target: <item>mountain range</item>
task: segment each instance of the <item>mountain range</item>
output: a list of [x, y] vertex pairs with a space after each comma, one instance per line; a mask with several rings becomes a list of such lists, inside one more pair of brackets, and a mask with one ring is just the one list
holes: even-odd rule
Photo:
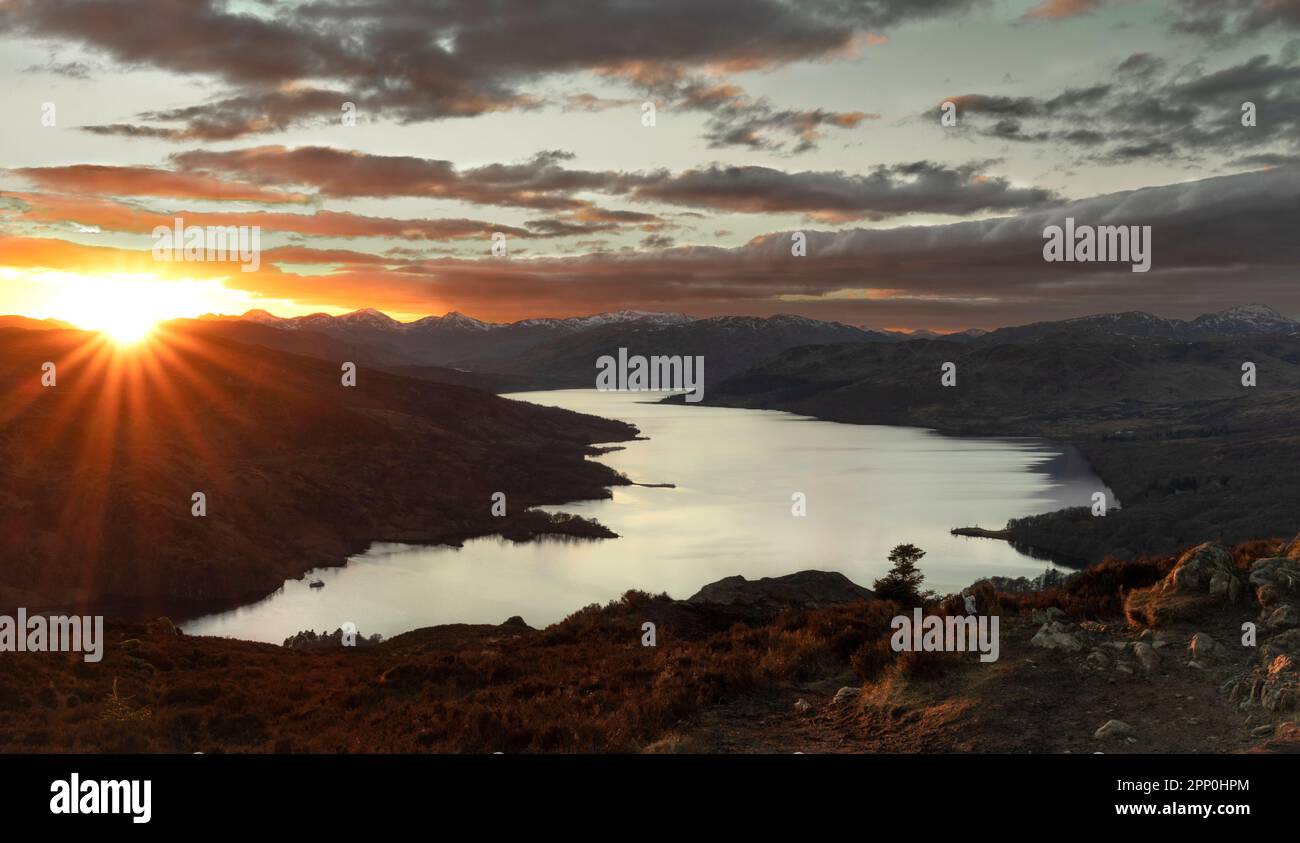
[[257, 309], [238, 317], [203, 317], [209, 328], [237, 340], [328, 359], [348, 359], [430, 380], [474, 386], [492, 391], [591, 387], [596, 358], [626, 348], [629, 354], [704, 356], [708, 382], [717, 383], [795, 347], [815, 345], [936, 341], [990, 346], [1008, 343], [1033, 343], [1056, 337], [1091, 339], [1115, 336], [1186, 341], [1216, 337], [1283, 336], [1300, 335], [1300, 323], [1262, 304], [1236, 307], [1188, 320], [1170, 319], [1143, 312], [1105, 314], [984, 331], [977, 329], [941, 335], [922, 330], [909, 333], [875, 330], [792, 315], [695, 318], [683, 314], [624, 311], [561, 319], [530, 319], [509, 323], [484, 322], [456, 312], [402, 323], [372, 308], [334, 317], [323, 313], [285, 319]]

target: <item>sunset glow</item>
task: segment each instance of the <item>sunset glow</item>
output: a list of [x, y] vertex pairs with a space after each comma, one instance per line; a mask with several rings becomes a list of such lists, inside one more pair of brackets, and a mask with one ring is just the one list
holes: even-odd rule
[[59, 319], [82, 329], [102, 332], [118, 343], [131, 343], [146, 337], [159, 322], [179, 318], [194, 318], [208, 313], [243, 312], [254, 305], [251, 295], [227, 289], [217, 280], [170, 279], [155, 275], [109, 273], [93, 275], [65, 272], [24, 273], [11, 270], [0, 276], [8, 293], [21, 295], [29, 304], [25, 310], [34, 317]]

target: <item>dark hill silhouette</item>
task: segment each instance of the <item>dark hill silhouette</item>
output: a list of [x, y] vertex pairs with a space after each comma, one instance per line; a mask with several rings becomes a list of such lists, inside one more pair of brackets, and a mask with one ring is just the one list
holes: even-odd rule
[[[121, 349], [94, 334], [72, 331], [0, 330], [0, 387], [6, 391], [0, 425], [0, 605], [46, 606], [122, 600], [172, 609], [240, 603], [264, 595], [313, 566], [339, 564], [374, 540], [453, 541], [492, 531], [523, 539], [538, 531], [609, 535], [597, 525], [524, 513], [528, 505], [607, 496], [609, 485], [625, 482], [608, 468], [584, 458], [593, 442], [629, 439], [636, 430], [623, 423], [507, 400], [473, 389], [433, 383], [362, 368], [355, 388], [342, 387], [340, 364], [233, 342], [183, 325], [168, 325], [143, 346]], [[491, 517], [491, 494], [506, 492], [509, 518]], [[57, 364], [57, 387], [42, 387], [42, 363]], [[207, 517], [191, 515], [191, 495], [206, 494]]]

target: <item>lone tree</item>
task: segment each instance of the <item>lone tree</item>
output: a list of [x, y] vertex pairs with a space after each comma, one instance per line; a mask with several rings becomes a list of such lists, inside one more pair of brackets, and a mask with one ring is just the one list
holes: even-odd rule
[[894, 565], [887, 574], [874, 582], [873, 589], [878, 597], [895, 601], [907, 607], [922, 605], [926, 599], [933, 596], [933, 592], [919, 589], [925, 577], [917, 567], [917, 562], [925, 555], [925, 551], [909, 543], [895, 546], [889, 554], [888, 559]]

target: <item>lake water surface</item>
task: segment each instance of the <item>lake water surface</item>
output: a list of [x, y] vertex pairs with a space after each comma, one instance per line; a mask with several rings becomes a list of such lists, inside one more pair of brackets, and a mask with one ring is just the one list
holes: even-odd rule
[[[343, 567], [314, 571], [255, 604], [183, 623], [186, 634], [219, 635], [278, 643], [301, 629], [332, 630], [351, 620], [362, 633], [389, 636], [418, 627], [447, 623], [498, 623], [515, 614], [538, 627], [557, 621], [586, 604], [608, 601], [633, 588], [685, 598], [705, 584], [737, 573], [753, 579], [811, 569], [839, 571], [865, 587], [888, 569], [887, 554], [897, 544], [910, 542], [928, 551], [919, 566], [939, 593], [958, 591], [983, 575], [1034, 576], [1050, 566], [1000, 541], [950, 536], [955, 526], [1002, 527], [1008, 518], [1090, 503], [1093, 491], [1109, 491], [1080, 457], [1035, 439], [961, 439], [915, 428], [837, 424], [779, 412], [661, 404], [647, 394], [570, 390], [512, 394], [508, 397], [630, 421], [648, 438], [598, 458], [640, 484], [675, 484], [675, 488], [615, 487], [612, 500], [573, 503], [549, 508], [595, 518], [622, 537], [603, 541], [548, 539], [519, 545], [493, 536], [469, 541], [461, 548], [378, 544]], [[806, 494], [806, 517], [792, 516], [792, 494]], [[325, 588], [309, 589], [310, 579], [322, 579]]]

